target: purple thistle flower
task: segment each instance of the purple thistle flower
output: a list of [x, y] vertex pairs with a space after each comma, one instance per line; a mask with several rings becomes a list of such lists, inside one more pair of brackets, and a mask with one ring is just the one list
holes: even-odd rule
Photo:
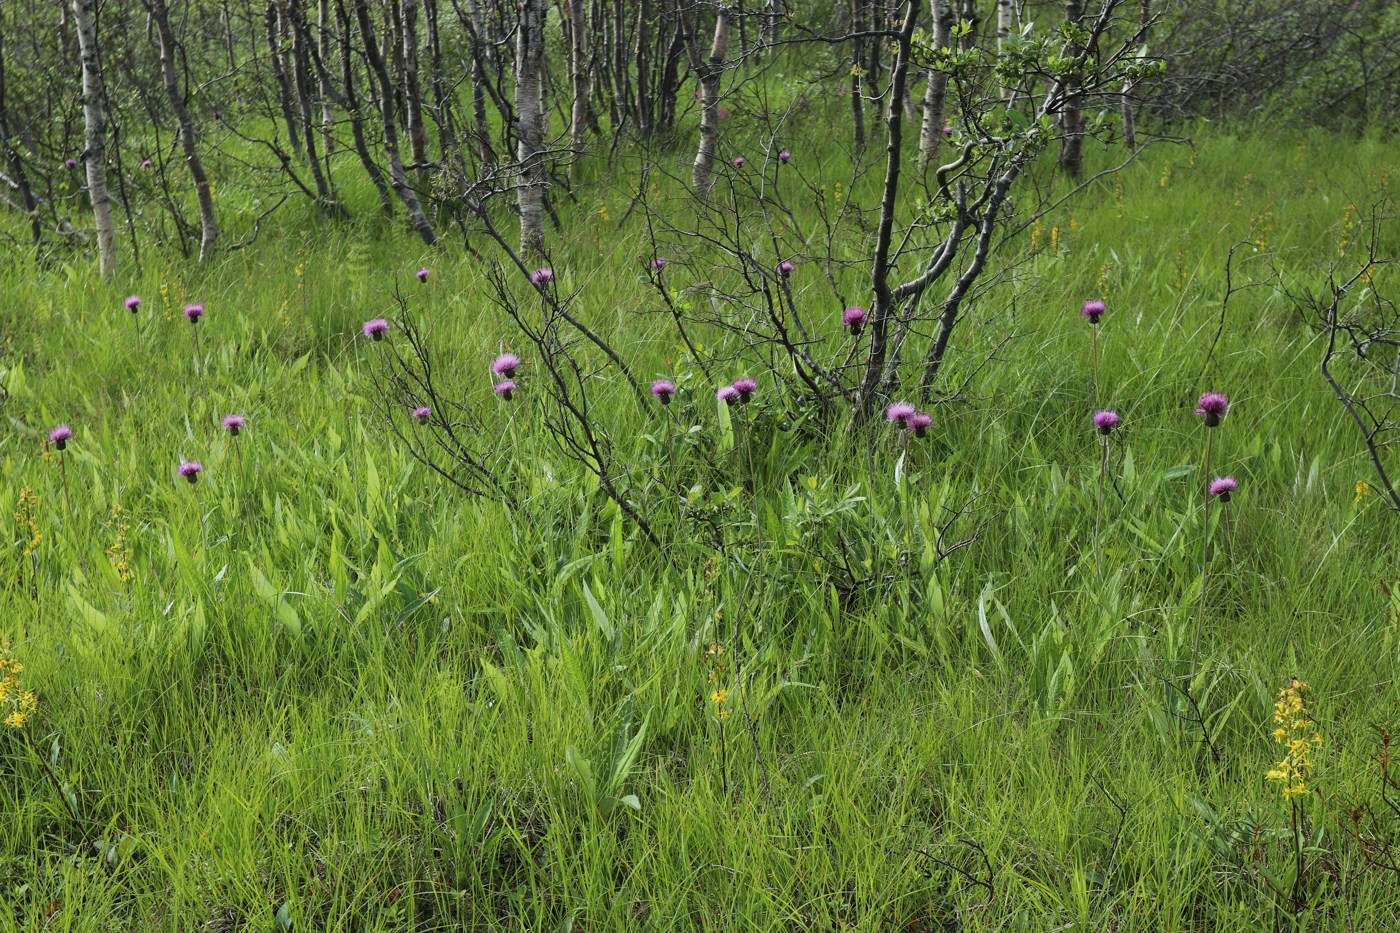
[[212, 113], [213, 118], [216, 120], [221, 120], [223, 116], [221, 110], [215, 109]]
[[413, 410], [413, 415], [419, 424], [426, 424], [429, 420], [432, 410], [429, 406], [419, 406]]
[[1105, 302], [1099, 299], [1085, 301], [1082, 311], [1083, 316], [1088, 319], [1090, 324], [1097, 324], [1100, 317], [1105, 313]]
[[933, 420], [930, 414], [921, 412], [917, 412], [906, 419], [905, 424], [906, 430], [912, 431], [917, 438], [924, 438]]
[[732, 385], [726, 385], [717, 390], [716, 395], [717, 399], [727, 404], [732, 405], [739, 401], [740, 394], [737, 388]]
[[783, 164], [787, 164], [791, 158], [791, 153], [787, 150], [784, 149], [779, 152], [777, 156], [778, 161]]
[[742, 156], [738, 156], [733, 159], [733, 165], [737, 168], [742, 168], [746, 162], [746, 158]]
[[491, 368], [494, 375], [510, 377], [521, 364], [520, 358], [515, 353], [502, 353], [493, 360]]
[[945, 136], [951, 136], [954, 132], [954, 128], [950, 125], [945, 125], [943, 128], [943, 132]]
[[184, 306], [183, 315], [193, 323], [197, 323], [198, 319], [204, 315], [204, 308], [202, 304], [188, 304]]
[[61, 451], [65, 449], [68, 441], [73, 436], [73, 429], [68, 424], [60, 424], [52, 428], [48, 433], [49, 439], [55, 446], [57, 450]]
[[1206, 426], [1210, 428], [1218, 426], [1229, 409], [1229, 400], [1224, 394], [1208, 392], [1201, 395], [1195, 413], [1204, 416]]
[[141, 298], [137, 295], [133, 295], [125, 298], [125, 306], [128, 311], [135, 313], [141, 304]]
[[148, 169], [152, 167], [152, 161], [149, 159], [144, 159], [141, 163], [141, 168]]
[[67, 158], [64, 163], [66, 167], [70, 169], [74, 168], [77, 164], [77, 160], [73, 158]]
[[794, 264], [790, 261], [784, 260], [778, 264], [777, 269], [778, 273], [785, 278], [791, 275], [794, 270]]
[[662, 405], [670, 405], [671, 397], [676, 391], [676, 387], [672, 381], [664, 379], [659, 379], [652, 382], [650, 389], [652, 395], [660, 401]]
[[859, 336], [868, 315], [866, 310], [858, 306], [846, 308], [842, 315], [843, 324], [850, 332], [852, 336]]
[[496, 383], [493, 388], [496, 394], [500, 395], [503, 400], [510, 401], [513, 393], [517, 387], [515, 382], [509, 379], [507, 379]]
[[372, 319], [364, 323], [362, 327], [362, 331], [365, 336], [377, 341], [382, 340], [386, 333], [389, 327], [388, 321], [384, 319]]
[[651, 269], [659, 272], [664, 269], [667, 263], [666, 258], [658, 257], [652, 260], [650, 264]]
[[426, 268], [421, 268], [416, 271], [415, 276], [420, 282], [425, 283], [429, 277], [430, 269]]
[[222, 420], [222, 427], [232, 436], [236, 437], [246, 425], [246, 420], [243, 416], [235, 414], [228, 414]]
[[1215, 477], [1209, 484], [1208, 489], [1209, 495], [1218, 497], [1221, 503], [1228, 503], [1233, 492], [1237, 490], [1238, 486], [1236, 479], [1232, 476]]
[[731, 385], [739, 394], [741, 402], [746, 403], [750, 401], [753, 394], [757, 389], [757, 382], [750, 378], [745, 377], [737, 380]]
[[185, 479], [192, 485], [196, 483], [198, 479], [198, 475], [202, 470], [202, 464], [196, 461], [182, 461], [177, 470], [177, 474]]
[[1120, 422], [1120, 417], [1117, 412], [1110, 410], [1099, 410], [1094, 413], [1092, 417], [1092, 422], [1098, 429], [1101, 434], [1108, 435]]
[[553, 282], [555, 277], [551, 268], [547, 267], [543, 267], [534, 271], [530, 275], [530, 282], [538, 287], [546, 286]]
[[893, 402], [886, 408], [886, 416], [889, 422], [900, 428], [906, 428], [908, 422], [917, 412], [916, 406], [908, 402]]

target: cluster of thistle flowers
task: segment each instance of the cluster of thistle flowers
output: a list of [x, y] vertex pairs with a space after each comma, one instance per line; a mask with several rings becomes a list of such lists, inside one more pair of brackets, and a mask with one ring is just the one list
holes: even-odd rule
[[886, 409], [887, 420], [898, 429], [909, 433], [918, 438], [925, 437], [932, 422], [932, 416], [927, 413], [918, 411], [914, 404], [902, 401], [898, 401], [890, 404]]
[[1277, 727], [1273, 733], [1275, 740], [1286, 750], [1283, 759], [1265, 775], [1267, 779], [1279, 782], [1284, 799], [1307, 793], [1307, 781], [1313, 769], [1312, 755], [1322, 744], [1321, 737], [1315, 733], [1315, 724], [1308, 715], [1305, 693], [1309, 684], [1294, 678], [1288, 686], [1281, 689], [1274, 716]]
[[[505, 401], [511, 401], [519, 387], [513, 379], [523, 360], [516, 354], [507, 352], [499, 355], [492, 361], [491, 370], [494, 378], [493, 391]], [[389, 322], [384, 318], [368, 320], [362, 326], [362, 334], [375, 342], [384, 340], [390, 328]], [[431, 406], [419, 405], [412, 410], [412, 415], [419, 424], [428, 424], [432, 416]]]
[[[1206, 427], [1212, 429], [1219, 426], [1229, 411], [1230, 403], [1225, 395], [1214, 392], [1206, 392], [1199, 397], [1195, 414], [1202, 416]], [[1232, 493], [1238, 489], [1238, 482], [1232, 475], [1212, 477], [1207, 487], [1209, 495], [1216, 498], [1223, 504], [1230, 501]], [[1102, 409], [1094, 412], [1090, 420], [1101, 435], [1108, 436], [1121, 424], [1121, 416], [1115, 410]], [[1105, 301], [1096, 299], [1084, 302], [1082, 313], [1091, 325], [1097, 325], [1106, 311]]]
[[38, 709], [37, 696], [31, 691], [23, 689], [18, 676], [23, 670], [21, 663], [13, 657], [8, 646], [0, 645], [0, 714], [4, 714], [1, 720], [5, 726], [15, 729], [22, 728]]
[[725, 681], [727, 668], [726, 649], [717, 642], [711, 641], [708, 646], [705, 655], [708, 664], [707, 681], [713, 688], [708, 698], [715, 708], [717, 719], [722, 722], [728, 718], [730, 712], [725, 706], [727, 699], [727, 691], [720, 684]]
[[[195, 484], [204, 468], [200, 462], [182, 460], [177, 469], [177, 475], [185, 479], [191, 484]], [[50, 430], [49, 437], [57, 450], [62, 451], [73, 435], [72, 427], [64, 423]], [[246, 425], [246, 420], [243, 415], [230, 414], [223, 417], [222, 426], [230, 435], [236, 437]], [[192, 326], [196, 326], [205, 313], [204, 305], [191, 303], [184, 306], [183, 315], [191, 322]], [[125, 299], [124, 304], [129, 313], [136, 314], [141, 306], [142, 301], [139, 295], [131, 295]]]

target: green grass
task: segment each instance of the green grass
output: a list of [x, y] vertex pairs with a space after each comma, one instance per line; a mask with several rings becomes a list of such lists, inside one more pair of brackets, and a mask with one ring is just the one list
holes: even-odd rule
[[[1323, 746], [1305, 810], [1319, 837], [1298, 929], [1392, 929], [1400, 886], [1348, 832], [1352, 807], [1380, 804], [1377, 727], [1400, 718], [1400, 617], [1392, 600], [1399, 522], [1355, 485], [1371, 478], [1360, 440], [1319, 378], [1317, 337], [1266, 288], [1236, 294], [1212, 359], [1227, 249], [1240, 240], [1237, 281], [1268, 280], [1267, 260], [1314, 279], [1336, 253], [1348, 202], [1363, 208], [1395, 166], [1389, 141], [1209, 133], [1193, 147], [1159, 147], [1005, 247], [1025, 254], [1014, 281], [984, 298], [957, 337], [957, 381], [1009, 332], [1015, 336], [956, 403], [939, 406], [933, 439], [906, 460], [886, 430], [878, 430], [873, 475], [843, 430], [821, 431], [761, 390], [752, 435], [759, 496], [750, 495], [736, 453], [724, 454], [712, 388], [697, 381], [671, 410], [682, 476], [698, 502], [762, 545], [713, 549], [679, 525], [655, 481], [635, 487], [674, 558], [665, 561], [534, 425], [528, 387], [513, 409], [492, 400], [484, 361], [517, 338], [490, 301], [479, 263], [451, 243], [436, 253], [377, 219], [336, 227], [289, 206], [251, 247], [201, 268], [147, 244], [144, 269], [103, 284], [86, 255], [41, 268], [13, 252], [0, 266], [0, 301], [6, 309], [0, 621], [42, 706], [27, 727], [0, 735], [0, 922], [24, 930], [278, 930], [278, 912], [298, 930], [573, 929], [1259, 929], [1280, 916], [1261, 873], [1288, 878], [1289, 810], [1274, 783], [1273, 701], [1291, 676], [1306, 679]], [[497, 465], [521, 493], [509, 508], [463, 497], [413, 462], [373, 420], [371, 371], [384, 348], [358, 337], [359, 322], [386, 312], [396, 280], [465, 394], [504, 438]], [[618, 229], [632, 192], [601, 180], [565, 208], [552, 259], [582, 311], [648, 378], [682, 355], [638, 272], [645, 232], [635, 220]], [[1227, 392], [1235, 405], [1215, 439], [1215, 467], [1242, 481], [1216, 534], [1199, 669], [1190, 664], [1200, 593], [1200, 421], [1190, 410], [1205, 389]], [[598, 403], [619, 455], [642, 478], [665, 466], [664, 421], [600, 379]], [[1093, 531], [1099, 453], [1091, 426], [1089, 333], [1077, 307], [1104, 295], [1099, 402], [1123, 412], [1100, 542]], [[710, 641], [744, 669], [719, 721], [709, 698]], [[13, 514], [22, 486], [34, 491], [42, 539], [31, 562]], [[71, 516], [45, 429], [66, 420], [77, 430], [65, 457]], [[931, 550], [938, 528], [962, 505], [947, 540], [976, 539], [940, 562]], [[125, 517], [130, 580], [114, 569], [115, 506]], [[203, 301], [201, 372], [181, 304]], [[205, 464], [196, 488], [174, 478], [181, 457]], [[238, 410], [249, 429], [231, 442], [217, 418]], [[799, 292], [820, 294], [816, 268], [798, 269]], [[140, 334], [120, 300], [141, 293]], [[842, 554], [865, 582], [842, 587]]]

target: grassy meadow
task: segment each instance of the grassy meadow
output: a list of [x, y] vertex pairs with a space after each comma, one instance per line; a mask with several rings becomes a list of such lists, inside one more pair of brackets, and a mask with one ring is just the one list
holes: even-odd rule
[[[642, 269], [652, 252], [628, 176], [594, 177], [561, 203], [549, 259], [576, 312], [624, 353], [641, 378], [671, 377], [681, 389], [670, 407], [643, 405], [606, 370], [595, 377], [594, 410], [664, 548], [652, 546], [540, 426], [528, 357], [513, 402], [492, 396], [491, 357], [523, 346], [458, 236], [432, 251], [351, 191], [352, 221], [328, 224], [294, 203], [267, 222], [257, 242], [201, 268], [167, 244], [104, 283], [87, 252], [41, 266], [17, 247], [2, 256], [0, 632], [38, 709], [0, 737], [0, 928], [23, 930], [1106, 930], [1395, 929], [1400, 923], [1400, 874], [1380, 863], [1400, 820], [1381, 800], [1389, 731], [1400, 726], [1400, 521], [1361, 482], [1374, 480], [1361, 440], [1318, 374], [1318, 334], [1265, 283], [1236, 292], [1221, 313], [1228, 250], [1236, 287], [1286, 274], [1317, 283], [1396, 170], [1393, 140], [1201, 128], [1191, 144], [1160, 145], [999, 246], [1016, 269], [978, 299], [954, 339], [953, 398], [935, 406], [928, 439], [813, 420], [767, 381], [735, 419], [691, 366]], [[396, 316], [396, 287], [432, 344], [439, 372], [499, 436], [491, 462], [513, 492], [505, 505], [468, 497], [413, 460], [376, 417], [375, 373], [401, 331], [376, 344], [359, 333], [365, 319]], [[1274, 705], [1294, 677], [1304, 682], [1312, 751], [1303, 793], [1282, 794]], [[1212, 436], [1212, 472], [1238, 478], [1230, 504], [1213, 506], [1210, 562], [1202, 604], [1203, 420], [1192, 412], [1202, 391], [1227, 393], [1232, 408]], [[815, 263], [799, 264], [792, 281], [837, 355], [847, 341]], [[235, 242], [259, 209], [231, 166], [211, 166]], [[814, 184], [844, 182], [850, 168], [819, 163], [820, 126], [790, 144]], [[678, 295], [703, 301], [704, 253], [695, 249], [663, 272]], [[1101, 513], [1095, 407], [1116, 408]], [[1082, 302], [1106, 300], [1095, 356]], [[879, 171], [842, 196], [874, 202]], [[857, 305], [868, 286], [854, 267], [843, 285]], [[60, 454], [46, 434], [60, 422], [75, 432]], [[203, 464], [195, 485], [175, 475], [182, 460]], [[230, 412], [248, 419], [236, 438], [219, 426]], [[207, 309], [195, 327], [180, 315], [187, 301]]]

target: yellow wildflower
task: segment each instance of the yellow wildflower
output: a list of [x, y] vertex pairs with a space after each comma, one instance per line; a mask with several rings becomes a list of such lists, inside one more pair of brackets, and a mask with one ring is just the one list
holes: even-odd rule
[[1278, 726], [1273, 733], [1276, 741], [1286, 749], [1283, 759], [1266, 774], [1266, 778], [1280, 783], [1283, 796], [1287, 799], [1307, 792], [1307, 783], [1314, 766], [1312, 757], [1323, 742], [1315, 731], [1315, 723], [1309, 718], [1305, 695], [1309, 685], [1295, 678], [1288, 686], [1280, 690], [1279, 698], [1275, 705], [1275, 721]]

